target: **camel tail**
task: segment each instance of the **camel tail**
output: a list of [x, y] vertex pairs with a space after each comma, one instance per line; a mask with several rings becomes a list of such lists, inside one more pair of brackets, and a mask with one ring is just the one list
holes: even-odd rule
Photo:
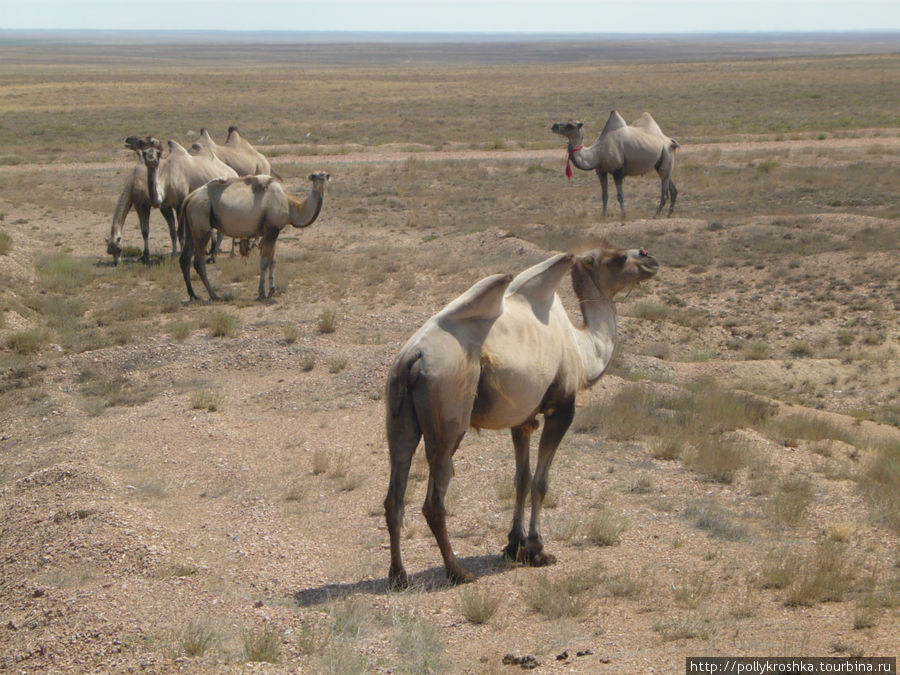
[[404, 406], [409, 388], [412, 383], [410, 377], [412, 367], [422, 356], [420, 350], [416, 349], [404, 354], [398, 361], [392, 369], [388, 380], [387, 389], [388, 404], [390, 413], [393, 417], [399, 416]]
[[284, 181], [281, 175], [276, 172], [272, 169], [270, 169], [269, 174], [270, 175], [276, 180], [280, 183], [284, 184]]
[[676, 150], [680, 147], [680, 145], [675, 139], [669, 138], [670, 143], [669, 145], [670, 149], [674, 152]]

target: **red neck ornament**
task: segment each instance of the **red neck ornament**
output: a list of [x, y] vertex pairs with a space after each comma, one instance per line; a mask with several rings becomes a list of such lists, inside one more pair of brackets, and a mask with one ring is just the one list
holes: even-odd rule
[[580, 151], [583, 147], [583, 145], [579, 145], [579, 146], [569, 149], [566, 163], [565, 174], [568, 179], [572, 179], [573, 173], [571, 168], [571, 164], [572, 157], [574, 153]]

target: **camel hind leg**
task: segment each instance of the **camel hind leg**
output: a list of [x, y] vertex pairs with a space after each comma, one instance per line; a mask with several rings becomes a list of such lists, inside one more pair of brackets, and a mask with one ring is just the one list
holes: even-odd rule
[[655, 168], [661, 180], [661, 194], [656, 216], [659, 217], [668, 199], [670, 204], [667, 217], [671, 217], [677, 196], [677, 190], [671, 177], [674, 164], [674, 159], [671, 153], [666, 150], [664, 150]]
[[[408, 578], [402, 563], [400, 548], [400, 535], [403, 523], [405, 498], [411, 462], [422, 435], [412, 404], [406, 391], [398, 391], [398, 381], [395, 376], [389, 385], [388, 400], [387, 432], [391, 466], [389, 488], [384, 502], [385, 516], [390, 538], [391, 562], [388, 577], [391, 588], [401, 589], [408, 587]], [[395, 415], [389, 410], [396, 405], [398, 409]]]
[[266, 299], [265, 284], [266, 274], [268, 271], [269, 285], [269, 289], [268, 298], [274, 294], [274, 277], [275, 255], [275, 247], [280, 230], [276, 228], [269, 228], [264, 233], [260, 247], [260, 268], [259, 291], [258, 299], [261, 301]]
[[194, 250], [192, 237], [190, 236], [190, 232], [187, 232], [183, 243], [179, 261], [190, 300], [197, 300], [198, 298], [193, 289], [190, 276], [191, 258]]

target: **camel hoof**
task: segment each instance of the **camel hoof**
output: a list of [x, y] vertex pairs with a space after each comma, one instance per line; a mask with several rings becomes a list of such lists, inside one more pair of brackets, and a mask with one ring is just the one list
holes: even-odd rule
[[408, 588], [409, 584], [407, 575], [404, 569], [401, 568], [398, 572], [392, 569], [389, 573], [388, 580], [389, 588], [394, 591], [400, 591]]
[[505, 562], [515, 562], [518, 560], [521, 547], [519, 543], [517, 542], [508, 544], [502, 551], [502, 556]]
[[454, 585], [458, 585], [474, 581], [476, 575], [461, 567], [453, 571], [447, 570], [447, 577], [449, 582]]
[[548, 566], [556, 563], [557, 558], [551, 554], [546, 553], [542, 551], [538, 552], [529, 552], [524, 546], [519, 552], [518, 558], [520, 562], [526, 565], [534, 567], [539, 567]]

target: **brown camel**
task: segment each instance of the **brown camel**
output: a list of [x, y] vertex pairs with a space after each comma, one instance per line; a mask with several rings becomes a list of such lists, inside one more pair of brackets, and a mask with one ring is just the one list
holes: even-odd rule
[[645, 112], [630, 125], [613, 109], [597, 141], [590, 148], [583, 145], [583, 121], [557, 122], [551, 127], [551, 131], [568, 138], [566, 175], [571, 178], [570, 162], [582, 170], [595, 170], [601, 183], [603, 207], [602, 214], [605, 219], [607, 213], [608, 191], [607, 173], [611, 173], [615, 183], [622, 219], [625, 220], [623, 181], [625, 176], [645, 174], [655, 169], [661, 180], [661, 196], [656, 215], [660, 214], [669, 197], [671, 201], [667, 216], [671, 216], [677, 196], [677, 190], [672, 179], [676, 149], [680, 146], [675, 140], [666, 136], [649, 113]]
[[[471, 580], [474, 576], [459, 563], [452, 549], [446, 529], [444, 500], [453, 471], [452, 458], [468, 428], [511, 429], [516, 461], [516, 503], [504, 556], [537, 566], [553, 563], [556, 558], [544, 552], [539, 520], [553, 455], [574, 417], [576, 392], [595, 383], [608, 367], [616, 342], [616, 314], [613, 298], [620, 291], [655, 275], [659, 265], [644, 249], [626, 251], [603, 245], [583, 255], [560, 254], [528, 269], [511, 280], [506, 274], [485, 278], [428, 320], [405, 344], [390, 369], [386, 393], [386, 419], [391, 468], [389, 488], [384, 504], [391, 548], [390, 582], [393, 587], [405, 587], [408, 582], [400, 555], [400, 534], [404, 512], [404, 500], [412, 457], [423, 436], [429, 476], [423, 512], [439, 546], [449, 581], [457, 583]], [[584, 326], [573, 326], [555, 290], [568, 272], [580, 303]], [[530, 437], [539, 425], [538, 414], [544, 418], [534, 478], [530, 471]], [[525, 498], [530, 490], [531, 516], [527, 537], [523, 525]]]
[[120, 194], [114, 214], [110, 236], [107, 242], [107, 249], [117, 263], [122, 250], [122, 229], [129, 209], [133, 204], [138, 214], [144, 241], [143, 262], [149, 262], [149, 219], [150, 207], [160, 208], [169, 226], [173, 255], [178, 254], [178, 245], [176, 215], [188, 193], [214, 178], [235, 177], [236, 172], [219, 160], [209, 150], [203, 149], [196, 155], [191, 154], [175, 141], [168, 141], [169, 154], [162, 158], [162, 145], [157, 139], [150, 137], [143, 139], [131, 136], [126, 139], [126, 146], [138, 153], [139, 161]]
[[286, 192], [281, 183], [270, 176], [250, 176], [239, 178], [213, 180], [191, 193], [185, 201], [181, 213], [179, 229], [183, 228], [183, 245], [180, 262], [189, 297], [197, 300], [190, 279], [190, 261], [193, 256], [194, 267], [204, 284], [211, 299], [217, 299], [207, 277], [204, 250], [214, 228], [223, 235], [239, 239], [261, 237], [259, 299], [265, 300], [265, 277], [268, 270], [270, 298], [274, 291], [275, 246], [280, 232], [289, 224], [299, 228], [310, 226], [319, 215], [324, 199], [325, 184], [331, 176], [323, 171], [308, 176], [313, 185], [306, 199], [301, 200]]

